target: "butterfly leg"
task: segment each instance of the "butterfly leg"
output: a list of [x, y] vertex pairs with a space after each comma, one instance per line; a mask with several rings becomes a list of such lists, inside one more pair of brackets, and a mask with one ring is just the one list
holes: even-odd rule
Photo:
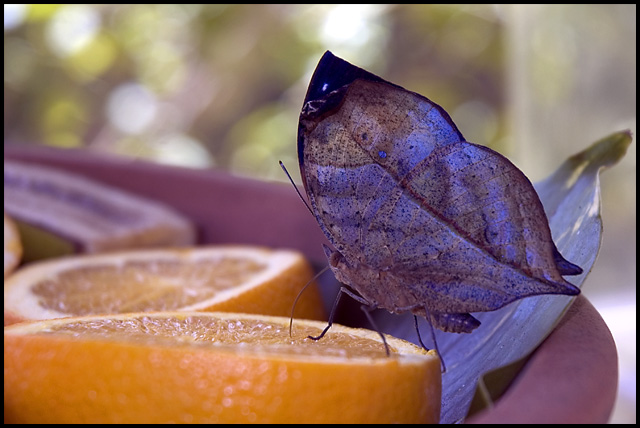
[[428, 350], [426, 351], [430, 350], [424, 344], [421, 338], [421, 337], [418, 325], [418, 319], [417, 315], [414, 315], [414, 324], [416, 331], [419, 343], [423, 349]]
[[379, 335], [381, 338], [385, 347], [386, 356], [390, 356], [390, 351], [386, 340], [383, 334], [379, 328], [378, 328], [376, 323], [371, 315], [371, 311], [376, 308], [364, 303], [361, 307], [361, 309], [365, 314], [369, 322]]
[[390, 351], [388, 345], [384, 336], [380, 329], [377, 326], [370, 312], [376, 308], [370, 304], [367, 300], [356, 294], [347, 288], [343, 286], [340, 291], [348, 295], [352, 298], [358, 302], [362, 304], [361, 309], [365, 314], [369, 322], [381, 338], [385, 347], [386, 356], [390, 356]]
[[[439, 350], [435, 334], [433, 323], [431, 321], [429, 322], [430, 330], [435, 349], [437, 353], [440, 358], [441, 364], [441, 369], [442, 373], [446, 373], [446, 366], [442, 355]], [[428, 320], [432, 320], [429, 309], [425, 305], [424, 308]], [[419, 330], [418, 332], [418, 336], [420, 339]], [[417, 328], [417, 319], [416, 321], [416, 330]], [[428, 349], [422, 345], [424, 349]], [[421, 345], [422, 343], [421, 339], [420, 341]]]
[[320, 340], [327, 332], [332, 326], [336, 311], [337, 308], [343, 293], [347, 294], [359, 301], [358, 299], [364, 300], [358, 296], [356, 298], [354, 293], [347, 289], [346, 287], [342, 286], [337, 294], [330, 313], [327, 326], [326, 326], [319, 336], [309, 336], [307, 337], [313, 340]]
[[362, 304], [361, 308], [365, 314], [370, 323], [380, 336], [383, 342], [387, 356], [391, 354], [385, 338], [381, 331], [379, 330], [370, 313], [374, 309], [368, 301], [353, 292], [346, 287], [342, 286], [338, 292], [329, 316], [328, 324], [319, 336], [309, 336], [307, 337], [313, 340], [320, 340], [328, 331], [333, 323], [337, 307], [343, 294], [345, 294]]

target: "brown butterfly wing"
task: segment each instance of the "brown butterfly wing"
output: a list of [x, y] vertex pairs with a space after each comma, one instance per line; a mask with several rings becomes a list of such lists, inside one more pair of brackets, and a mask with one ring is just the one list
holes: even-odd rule
[[306, 190], [321, 227], [343, 258], [333, 269], [339, 279], [355, 288], [367, 301], [392, 311], [411, 309], [419, 313], [425, 305], [431, 312], [458, 313], [493, 310], [519, 298], [537, 294], [577, 294], [577, 289], [563, 279], [557, 265], [564, 266], [562, 274], [579, 268], [563, 259], [553, 244], [544, 212], [532, 185], [520, 171], [505, 158], [489, 149], [466, 142], [443, 110], [424, 97], [379, 80], [356, 79], [325, 97], [306, 104], [301, 116], [299, 141], [300, 163]]

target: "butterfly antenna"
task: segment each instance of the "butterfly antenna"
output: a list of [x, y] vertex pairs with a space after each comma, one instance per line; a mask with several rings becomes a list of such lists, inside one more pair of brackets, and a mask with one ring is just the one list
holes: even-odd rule
[[319, 276], [329, 269], [328, 265], [321, 270], [312, 278], [308, 281], [304, 287], [300, 290], [295, 299], [293, 303], [291, 313], [289, 327], [289, 336], [292, 337], [292, 326], [294, 314], [295, 307], [299, 299], [308, 286], [314, 282]]
[[307, 202], [304, 198], [288, 172], [288, 171], [281, 160], [278, 162], [296, 191], [298, 195], [305, 205], [314, 218], [315, 216], [311, 208]]

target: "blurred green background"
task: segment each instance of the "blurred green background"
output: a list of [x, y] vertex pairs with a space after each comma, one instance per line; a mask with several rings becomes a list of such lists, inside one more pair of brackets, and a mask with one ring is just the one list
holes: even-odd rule
[[[297, 180], [296, 139], [298, 114], [313, 70], [325, 49], [408, 89], [423, 94], [446, 109], [469, 141], [489, 146], [511, 158], [534, 182], [545, 177], [570, 155], [614, 131], [629, 129], [636, 135], [636, 5], [94, 5], [4, 5], [4, 140], [5, 144], [38, 144], [91, 150], [195, 168], [216, 168], [265, 180], [286, 180], [277, 163], [281, 158]], [[636, 408], [636, 274], [636, 143], [621, 163], [602, 176], [603, 214], [605, 231], [600, 258], [583, 291], [599, 309], [615, 335], [620, 355], [620, 395], [613, 422], [635, 422]]]

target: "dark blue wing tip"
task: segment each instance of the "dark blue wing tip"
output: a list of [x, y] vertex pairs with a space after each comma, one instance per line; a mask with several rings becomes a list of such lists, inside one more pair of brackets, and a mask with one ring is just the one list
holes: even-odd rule
[[305, 99], [304, 104], [310, 101], [321, 99], [331, 92], [351, 83], [357, 79], [364, 79], [373, 81], [391, 83], [334, 55], [331, 51], [326, 51], [320, 60], [311, 79]]

